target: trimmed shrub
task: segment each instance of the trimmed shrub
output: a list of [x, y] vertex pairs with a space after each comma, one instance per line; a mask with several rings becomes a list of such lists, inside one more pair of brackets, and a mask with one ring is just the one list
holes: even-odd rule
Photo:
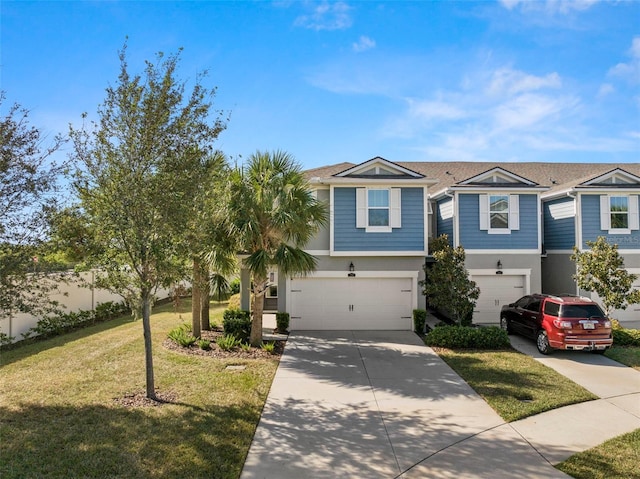
[[623, 328], [617, 320], [612, 320], [612, 326], [613, 344], [616, 346], [635, 346], [640, 347], [640, 330], [636, 329], [627, 329]]
[[282, 333], [286, 333], [288, 330], [290, 319], [289, 313], [285, 312], [276, 312], [276, 328], [278, 332]]
[[229, 288], [231, 295], [235, 295], [240, 293], [240, 280], [241, 279], [237, 278], [229, 282]]
[[465, 326], [444, 326], [436, 328], [427, 334], [425, 338], [425, 343], [430, 346], [440, 347], [454, 349], [504, 349], [510, 347], [510, 343], [507, 333], [498, 327], [483, 327], [477, 328]]
[[200, 349], [205, 350], [209, 350], [210, 348], [210, 341], [205, 339], [200, 339], [196, 341], [196, 343]]
[[427, 311], [423, 309], [413, 309], [413, 317], [414, 331], [419, 334], [424, 334], [425, 330]]
[[228, 309], [223, 312], [223, 330], [225, 335], [231, 335], [241, 342], [245, 342], [250, 338], [251, 324], [250, 312], [236, 309]]

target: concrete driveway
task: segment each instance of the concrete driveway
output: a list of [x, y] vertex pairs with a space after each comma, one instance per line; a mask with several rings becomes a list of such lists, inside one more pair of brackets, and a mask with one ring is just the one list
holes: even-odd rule
[[413, 333], [394, 331], [341, 331], [337, 332], [292, 332], [280, 363], [240, 479], [269, 478], [460, 478], [564, 478], [569, 477], [555, 469], [510, 425], [505, 423], [477, 394]]

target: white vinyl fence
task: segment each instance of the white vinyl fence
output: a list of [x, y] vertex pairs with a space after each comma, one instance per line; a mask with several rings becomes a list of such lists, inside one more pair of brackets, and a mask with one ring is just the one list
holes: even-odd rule
[[[80, 272], [80, 280], [69, 273], [67, 282], [61, 281], [55, 294], [51, 294], [50, 299], [59, 302], [64, 312], [91, 311], [100, 303], [113, 302], [118, 303], [123, 301], [122, 297], [103, 289], [99, 289], [80, 285], [83, 283], [93, 285], [95, 277], [95, 272]], [[21, 335], [37, 325], [39, 318], [26, 313], [17, 313], [14, 317], [0, 319], [0, 331], [10, 337], [15, 337], [14, 342], [23, 339]], [[159, 299], [169, 298], [170, 293], [169, 289], [158, 290], [156, 294]]]

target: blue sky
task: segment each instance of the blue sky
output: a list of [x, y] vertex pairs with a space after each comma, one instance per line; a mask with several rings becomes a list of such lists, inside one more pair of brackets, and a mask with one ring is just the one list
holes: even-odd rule
[[173, 53], [184, 47], [178, 76], [191, 83], [204, 69], [209, 71], [205, 85], [218, 88], [213, 107], [232, 113], [227, 129], [220, 136], [216, 146], [238, 161], [255, 151], [281, 149], [291, 152], [306, 169], [346, 161], [358, 163], [379, 155], [391, 161], [564, 161], [629, 163], [640, 161], [640, 2], [584, 0], [428, 2], [373, 1], [175, 2], [62, 2], [1, 1], [1, 87], [11, 102], [17, 101], [31, 111], [30, 122], [50, 134], [66, 131], [69, 123], [79, 126], [83, 111], [93, 116], [105, 96], [105, 88], [118, 79], [118, 53], [128, 35], [129, 70], [141, 71], [146, 59], [153, 60], [156, 52]]

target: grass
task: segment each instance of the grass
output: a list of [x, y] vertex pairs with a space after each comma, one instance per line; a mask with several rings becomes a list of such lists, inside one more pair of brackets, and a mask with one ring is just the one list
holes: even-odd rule
[[556, 372], [528, 356], [513, 350], [498, 351], [460, 350], [438, 349], [438, 354], [507, 422], [513, 421], [567, 405], [597, 399], [595, 395]]
[[614, 346], [606, 351], [605, 355], [610, 358], [620, 363], [628, 366], [640, 371], [640, 347], [634, 346], [616, 346], [614, 343]]
[[[158, 307], [152, 317], [155, 379], [159, 394], [166, 392], [175, 395], [176, 400], [158, 407], [131, 408], [118, 405], [114, 399], [145, 391], [144, 349], [141, 323], [124, 317], [61, 336], [4, 352], [0, 356], [1, 393], [0, 398], [0, 474], [1, 478], [105, 478], [238, 478], [277, 365], [277, 359], [225, 360], [179, 354], [161, 347], [168, 331], [185, 321], [190, 321], [190, 303], [186, 300], [175, 313], [171, 304]], [[221, 323], [222, 306], [213, 303], [212, 322]], [[247, 364], [243, 371], [224, 371], [228, 364]]]
[[640, 479], [640, 428], [630, 433], [611, 439], [596, 447], [572, 456], [555, 467], [577, 479]]

